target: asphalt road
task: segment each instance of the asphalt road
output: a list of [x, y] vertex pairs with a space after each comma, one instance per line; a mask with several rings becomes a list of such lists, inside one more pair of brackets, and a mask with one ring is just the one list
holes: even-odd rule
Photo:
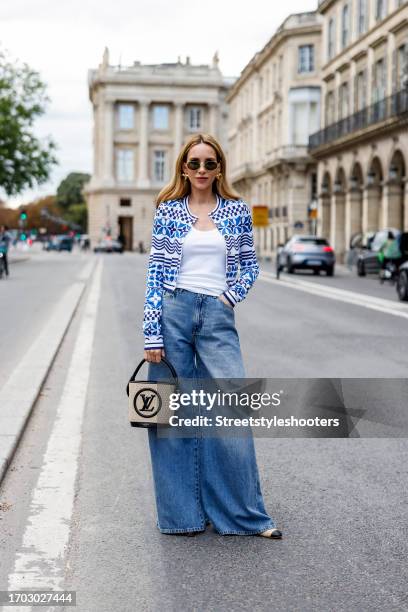
[[[282, 542], [253, 537], [220, 536], [210, 529], [196, 538], [179, 538], [158, 533], [146, 431], [128, 427], [124, 385], [142, 354], [141, 320], [147, 255], [127, 254], [120, 256], [97, 256], [102, 265], [89, 283], [42, 390], [12, 464], [0, 487], [0, 591], [21, 586], [73, 589], [77, 594], [77, 608], [80, 612], [181, 610], [186, 611], [315, 611], [408, 610], [407, 579], [408, 530], [407, 507], [408, 444], [405, 438], [314, 439], [256, 438], [256, 450], [266, 508], [284, 533]], [[313, 293], [270, 280], [266, 264], [264, 280], [260, 277], [246, 301], [236, 307], [236, 320], [248, 376], [276, 378], [406, 377], [407, 326], [405, 317]], [[0, 345], [3, 382], [47, 321], [56, 301], [95, 255], [38, 254], [14, 267], [15, 274], [0, 287], [2, 310]], [[333, 279], [311, 277], [305, 281], [324, 285], [334, 280], [338, 288], [396, 302], [393, 290], [365, 278], [362, 292], [358, 280], [345, 274]], [[57, 452], [69, 444], [80, 418], [80, 436], [70, 455], [59, 457]], [[65, 394], [78, 379], [87, 389], [86, 399]], [[88, 359], [78, 341], [92, 336], [92, 354]], [[396, 408], [403, 419], [406, 408], [401, 402]]]

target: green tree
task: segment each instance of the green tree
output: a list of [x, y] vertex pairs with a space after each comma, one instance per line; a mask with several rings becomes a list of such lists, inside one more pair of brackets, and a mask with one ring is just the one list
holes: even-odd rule
[[46, 94], [46, 85], [40, 80], [40, 75], [26, 64], [11, 61], [4, 51], [0, 50], [0, 187], [9, 195], [15, 195], [27, 188], [31, 188], [48, 180], [52, 166], [57, 163], [54, 153], [57, 145], [50, 139], [40, 140], [33, 135], [34, 120], [44, 114], [46, 105], [49, 100]]
[[83, 194], [83, 190], [84, 184], [88, 182], [90, 178], [90, 174], [76, 172], [72, 172], [64, 179], [61, 182], [57, 189], [57, 203], [64, 209], [70, 209], [70, 207], [74, 205], [85, 204], [85, 200]]
[[87, 207], [86, 203], [82, 203], [78, 204], [72, 204], [63, 214], [64, 218], [71, 222], [75, 223], [81, 226], [83, 231], [85, 232], [87, 227]]

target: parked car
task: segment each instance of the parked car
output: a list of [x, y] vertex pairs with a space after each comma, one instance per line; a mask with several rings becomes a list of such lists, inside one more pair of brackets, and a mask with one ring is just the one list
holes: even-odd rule
[[59, 235], [52, 238], [46, 243], [44, 247], [46, 251], [53, 251], [51, 250], [60, 251], [67, 251], [71, 252], [73, 247], [73, 238], [69, 236], [63, 235]]
[[380, 269], [380, 262], [378, 258], [378, 254], [381, 248], [387, 239], [389, 232], [395, 238], [399, 237], [400, 232], [398, 229], [392, 228], [388, 228], [373, 233], [361, 234], [362, 238], [360, 244], [359, 244], [356, 236], [355, 240], [355, 247], [357, 251], [356, 268], [358, 276], [365, 276], [368, 274], [378, 274]]
[[396, 283], [396, 288], [398, 296], [401, 301], [408, 301], [408, 261], [407, 261], [401, 265], [398, 272]]
[[408, 301], [408, 232], [402, 232], [400, 235], [399, 245], [401, 257], [396, 275], [396, 288], [398, 296], [401, 301]]
[[280, 270], [287, 269], [288, 273], [292, 273], [297, 269], [311, 269], [317, 276], [322, 269], [326, 272], [327, 276], [333, 276], [335, 267], [335, 254], [333, 249], [325, 238], [308, 235], [295, 235], [289, 239], [281, 249], [278, 249], [278, 260], [277, 264]]
[[119, 241], [111, 239], [104, 239], [99, 241], [98, 245], [96, 245], [93, 249], [95, 253], [123, 253], [123, 245]]

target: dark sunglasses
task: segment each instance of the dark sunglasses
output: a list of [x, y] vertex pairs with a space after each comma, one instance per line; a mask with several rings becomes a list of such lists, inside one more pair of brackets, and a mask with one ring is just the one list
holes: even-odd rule
[[[204, 162], [204, 166], [206, 170], [211, 171], [216, 169], [218, 165], [218, 162], [214, 160], [207, 160]], [[201, 164], [200, 160], [196, 160], [195, 159], [191, 160], [186, 163], [187, 167], [191, 170], [196, 170], [200, 168]]]

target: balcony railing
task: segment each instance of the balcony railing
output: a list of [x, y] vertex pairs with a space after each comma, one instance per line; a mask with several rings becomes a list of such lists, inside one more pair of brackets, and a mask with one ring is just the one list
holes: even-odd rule
[[338, 139], [370, 126], [392, 118], [398, 118], [408, 112], [408, 89], [404, 89], [369, 106], [339, 121], [328, 126], [316, 133], [312, 134], [309, 138], [309, 150], [332, 142]]

